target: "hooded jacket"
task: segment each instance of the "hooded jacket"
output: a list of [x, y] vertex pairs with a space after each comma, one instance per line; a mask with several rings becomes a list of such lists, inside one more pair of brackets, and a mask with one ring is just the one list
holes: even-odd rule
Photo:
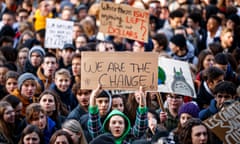
[[185, 55], [181, 56], [179, 56], [171, 52], [170, 53], [170, 57], [171, 55], [173, 59], [177, 60], [184, 61], [197, 65], [198, 61], [198, 58], [195, 56], [194, 49], [193, 45], [188, 41], [186, 41], [187, 49], [187, 53]]
[[122, 143], [126, 137], [129, 133], [131, 129], [131, 124], [129, 118], [123, 113], [118, 110], [114, 109], [107, 117], [104, 122], [103, 125], [104, 132], [111, 132], [108, 129], [108, 125], [107, 125], [109, 121], [111, 118], [112, 117], [116, 115], [123, 117], [125, 121], [125, 124], [127, 124], [127, 126], [125, 126], [125, 129], [123, 133], [120, 137], [116, 138], [115, 139], [115, 143], [118, 144], [122, 144]]

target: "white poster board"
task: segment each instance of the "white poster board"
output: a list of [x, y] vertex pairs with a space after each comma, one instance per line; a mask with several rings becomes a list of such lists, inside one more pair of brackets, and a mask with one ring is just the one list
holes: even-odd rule
[[159, 57], [158, 64], [158, 91], [161, 92], [169, 93], [178, 94], [186, 96], [196, 97], [195, 87], [194, 86], [192, 76], [190, 70], [189, 64], [186, 62], [170, 59], [162, 57]]
[[47, 19], [46, 22], [46, 31], [44, 44], [45, 48], [62, 48], [66, 42], [72, 44], [73, 25], [74, 23], [71, 21], [67, 21], [58, 19]]

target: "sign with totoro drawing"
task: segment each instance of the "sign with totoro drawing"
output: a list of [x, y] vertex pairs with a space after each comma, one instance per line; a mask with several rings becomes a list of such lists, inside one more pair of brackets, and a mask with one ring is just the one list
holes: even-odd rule
[[106, 34], [123, 37], [140, 41], [144, 42], [148, 42], [149, 28], [149, 12], [146, 10], [132, 7], [128, 5], [124, 4], [117, 4], [110, 2], [106, 2], [102, 1], [100, 5], [100, 24], [99, 31]]
[[204, 122], [209, 129], [214, 133], [226, 144], [239, 144], [240, 140], [240, 102], [238, 101], [235, 102], [229, 106], [224, 108], [224, 109], [208, 119], [204, 121]]
[[158, 90], [159, 92], [172, 93], [187, 96], [196, 97], [196, 95], [192, 77], [190, 70], [189, 64], [186, 62], [160, 57], [158, 61]]
[[97, 88], [98, 84], [102, 85], [103, 89], [114, 90], [138, 90], [141, 85], [147, 90], [157, 90], [157, 63], [158, 55], [155, 53], [143, 53], [121, 52], [82, 52], [81, 55], [82, 59], [81, 60], [81, 89], [93, 89]]

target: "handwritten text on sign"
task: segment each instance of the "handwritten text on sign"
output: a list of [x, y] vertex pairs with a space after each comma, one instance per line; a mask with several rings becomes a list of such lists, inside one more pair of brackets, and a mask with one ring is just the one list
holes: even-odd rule
[[120, 52], [112, 52], [114, 53], [108, 52], [82, 52], [81, 69], [81, 89], [95, 89], [99, 83], [102, 85], [104, 89], [115, 90], [138, 90], [139, 86], [143, 86], [147, 90], [157, 90], [157, 62], [158, 56], [154, 53], [134, 53], [126, 52], [128, 53]]
[[47, 19], [46, 30], [45, 42], [44, 43], [46, 48], [61, 48], [63, 47], [65, 43], [71, 43], [72, 45], [72, 40], [73, 26], [73, 22], [69, 21], [66, 21], [58, 19]]
[[149, 28], [148, 30], [149, 20], [149, 12], [146, 10], [141, 9], [132, 7], [127, 5], [120, 4], [116, 4], [109, 2], [101, 2], [100, 11], [100, 23], [101, 23], [99, 31], [111, 35], [119, 36], [124, 37], [131, 39], [147, 42], [148, 40], [148, 34]]
[[240, 142], [240, 102], [237, 101], [235, 102], [226, 108], [222, 111], [219, 112], [212, 117], [204, 121], [204, 122], [207, 126], [209, 128], [223, 141], [227, 144], [235, 144]]

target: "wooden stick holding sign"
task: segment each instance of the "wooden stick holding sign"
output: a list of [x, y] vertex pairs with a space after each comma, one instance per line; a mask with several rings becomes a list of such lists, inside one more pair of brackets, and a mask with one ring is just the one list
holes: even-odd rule
[[160, 93], [161, 92], [157, 92], [157, 100], [162, 112], [166, 112], [165, 111], [163, 103], [162, 97]]

